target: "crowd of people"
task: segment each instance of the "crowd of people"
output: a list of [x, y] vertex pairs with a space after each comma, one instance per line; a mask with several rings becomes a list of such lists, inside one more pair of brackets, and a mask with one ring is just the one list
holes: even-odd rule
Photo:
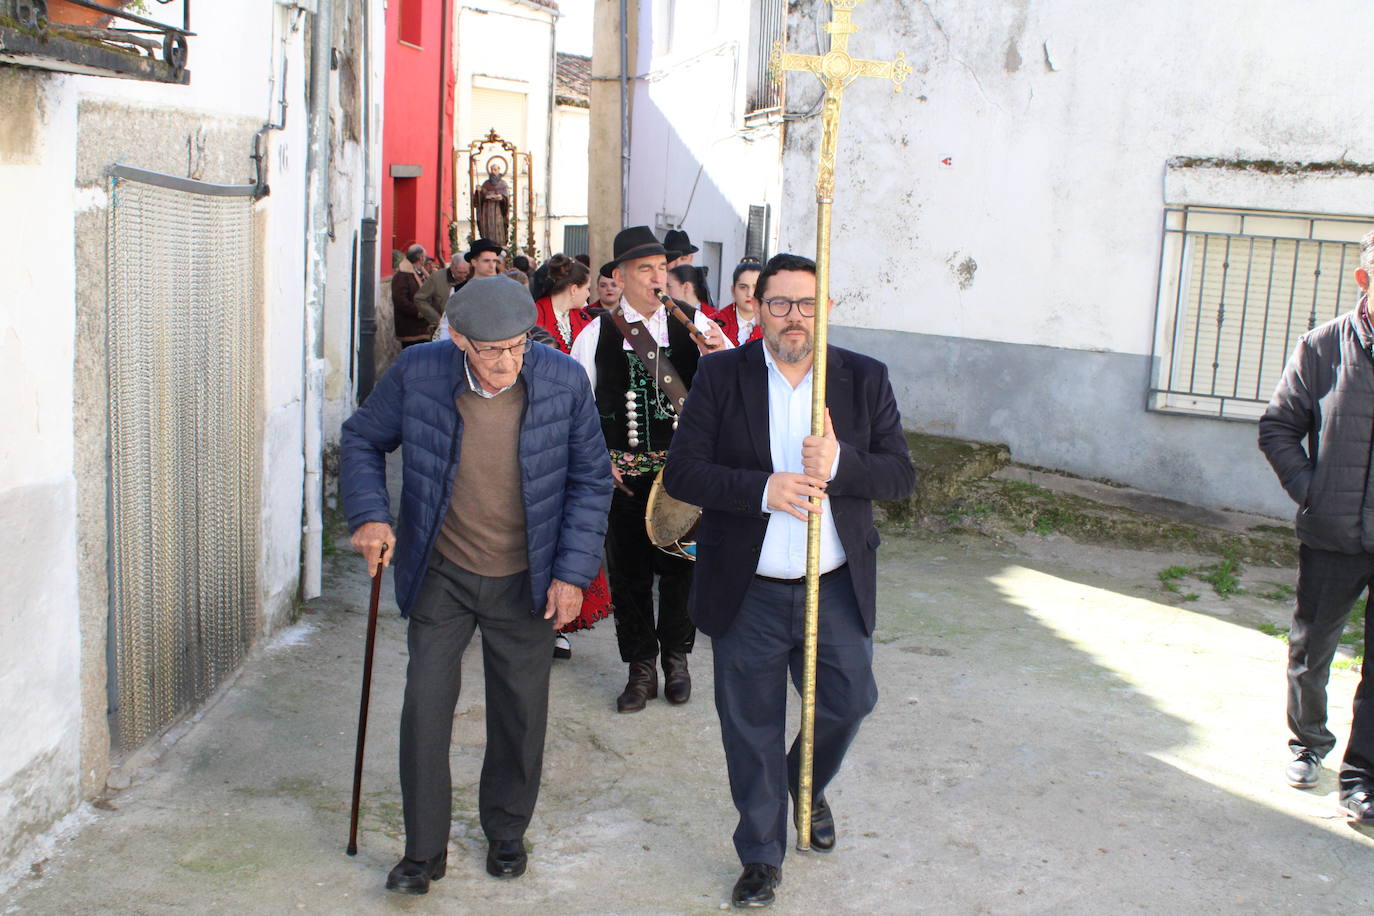
[[[585, 256], [554, 255], [543, 263], [508, 257], [497, 242], [479, 238], [441, 269], [416, 245], [400, 256], [391, 285], [400, 355], [343, 429], [341, 490], [354, 544], [373, 574], [393, 565], [397, 600], [408, 622], [409, 661], [400, 727], [400, 762], [407, 849], [385, 882], [390, 890], [421, 894], [445, 874], [452, 801], [448, 755], [462, 656], [475, 630], [482, 631], [488, 741], [477, 803], [488, 845], [487, 872], [498, 878], [517, 878], [528, 866], [524, 840], [539, 788], [553, 662], [572, 657], [568, 634], [611, 618], [627, 680], [613, 702], [619, 714], [641, 713], [658, 697], [680, 706], [692, 697], [690, 658], [699, 629], [713, 641], [715, 695], [732, 797], [740, 815], [733, 839], [743, 869], [731, 893], [736, 907], [768, 906], [781, 879], [789, 805], [798, 824], [799, 749], [785, 740], [788, 683], [800, 671], [808, 515], [821, 516], [822, 613], [810, 826], [811, 849], [824, 852], [837, 845], [835, 820], [824, 793], [878, 693], [871, 669], [876, 570], [871, 501], [908, 494], [915, 477], [885, 366], [859, 354], [830, 347], [831, 397], [823, 436], [810, 435], [812, 338], [817, 311], [815, 263], [792, 254], [742, 262], [731, 272], [728, 304], [717, 309], [688, 233], [674, 229], [662, 241], [646, 226], [634, 226], [615, 236], [613, 258], [593, 273]], [[673, 499], [700, 513], [693, 539], [666, 549], [649, 534], [650, 505]], [[386, 491], [385, 454], [399, 446], [403, 454], [400, 511], [394, 514]]]
[[[397, 336], [405, 350], [343, 430], [341, 490], [354, 544], [373, 571], [394, 560], [397, 600], [408, 621], [410, 659], [399, 735], [407, 851], [386, 879], [388, 889], [422, 894], [445, 873], [451, 805], [448, 751], [462, 655], [475, 629], [483, 633], [488, 739], [478, 804], [493, 877], [517, 878], [528, 865], [524, 840], [539, 788], [552, 661], [572, 656], [567, 634], [611, 617], [627, 679], [614, 704], [619, 713], [641, 713], [657, 696], [680, 706], [692, 698], [689, 660], [699, 630], [711, 639], [715, 702], [737, 822], [733, 838], [742, 869], [730, 895], [735, 907], [768, 906], [781, 880], [789, 805], [799, 827], [799, 739], [786, 746], [788, 680], [800, 679], [809, 516], [820, 516], [820, 603], [809, 849], [833, 850], [839, 832], [825, 793], [878, 693], [872, 670], [877, 575], [872, 500], [904, 498], [915, 482], [887, 367], [861, 354], [830, 346], [823, 435], [810, 433], [814, 319], [832, 304], [816, 300], [816, 264], [791, 253], [739, 264], [731, 274], [730, 303], [717, 309], [687, 233], [675, 230], [661, 241], [645, 225], [623, 229], [594, 279], [586, 259], [556, 255], [543, 264], [504, 262], [501, 246], [481, 238], [445, 269], [426, 271], [423, 248], [411, 248], [393, 276]], [[1354, 601], [1374, 587], [1374, 373], [1374, 325], [1368, 307], [1374, 232], [1361, 241], [1358, 307], [1302, 336], [1259, 426], [1259, 445], [1295, 502], [1301, 551], [1288, 665], [1289, 785], [1313, 789], [1337, 740], [1326, 724], [1330, 667]], [[1374, 826], [1374, 708], [1362, 673], [1339, 777], [1339, 798], [1353, 821]], [[664, 548], [649, 536], [650, 505], [663, 493], [700, 510], [693, 551]], [[404, 447], [399, 532], [387, 497], [384, 453]], [[1374, 648], [1367, 614], [1364, 651]]]

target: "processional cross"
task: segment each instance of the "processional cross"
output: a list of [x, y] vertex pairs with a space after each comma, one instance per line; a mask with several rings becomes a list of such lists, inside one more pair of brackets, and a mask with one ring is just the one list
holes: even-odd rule
[[[856, 59], [848, 53], [849, 37], [859, 30], [850, 20], [853, 10], [865, 0], [827, 0], [832, 8], [832, 19], [824, 28], [831, 38], [829, 51], [820, 56], [784, 52], [782, 40], [775, 43], [769, 63], [774, 81], [781, 82], [788, 70], [814, 73], [825, 89], [821, 119], [822, 132], [816, 188], [817, 212], [816, 299], [811, 417], [811, 436], [824, 436], [828, 327], [831, 209], [834, 193], [841, 101], [845, 89], [859, 77], [874, 77], [891, 80], [897, 93], [912, 71], [902, 51], [890, 62]], [[808, 514], [806, 587], [798, 805], [798, 850], [810, 850], [819, 598], [820, 515]]]

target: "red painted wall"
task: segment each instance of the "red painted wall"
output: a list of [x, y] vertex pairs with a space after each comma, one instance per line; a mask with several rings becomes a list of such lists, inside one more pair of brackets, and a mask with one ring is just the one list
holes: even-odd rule
[[[449, 257], [448, 226], [452, 219], [452, 162], [454, 86], [452, 59], [452, 0], [391, 0], [386, 9], [387, 44], [384, 82], [382, 199], [379, 229], [383, 277], [391, 274], [391, 249], [403, 249], [417, 242], [442, 261]], [[393, 165], [420, 166], [421, 174], [416, 179], [403, 179], [400, 186], [392, 175]], [[418, 21], [419, 46], [399, 40], [402, 17], [407, 19], [412, 37]]]

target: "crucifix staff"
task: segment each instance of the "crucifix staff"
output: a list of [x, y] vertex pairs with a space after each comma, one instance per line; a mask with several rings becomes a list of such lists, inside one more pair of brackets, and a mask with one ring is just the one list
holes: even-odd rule
[[[902, 51], [890, 62], [856, 59], [848, 53], [849, 37], [859, 30], [850, 20], [853, 9], [865, 0], [827, 0], [832, 8], [832, 19], [824, 28], [831, 38], [829, 51], [823, 55], [808, 55], [784, 52], [782, 40], [775, 44], [769, 63], [774, 80], [781, 82], [789, 70], [815, 74], [824, 86], [819, 162], [816, 186], [817, 213], [816, 300], [811, 416], [811, 436], [823, 436], [826, 400], [831, 213], [834, 193], [841, 101], [845, 89], [859, 77], [873, 77], [891, 80], [897, 93], [912, 71]], [[799, 779], [797, 799], [798, 850], [810, 850], [819, 600], [820, 515], [810, 512], [808, 520]], [[812, 496], [813, 505], [821, 501]]]

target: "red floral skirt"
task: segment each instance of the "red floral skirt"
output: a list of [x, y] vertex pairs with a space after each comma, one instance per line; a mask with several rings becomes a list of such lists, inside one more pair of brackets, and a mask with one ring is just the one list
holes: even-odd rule
[[609, 589], [603, 567], [584, 591], [584, 598], [580, 614], [561, 629], [561, 633], [569, 633], [579, 630], [592, 628], [596, 622], [610, 616], [613, 607]]

